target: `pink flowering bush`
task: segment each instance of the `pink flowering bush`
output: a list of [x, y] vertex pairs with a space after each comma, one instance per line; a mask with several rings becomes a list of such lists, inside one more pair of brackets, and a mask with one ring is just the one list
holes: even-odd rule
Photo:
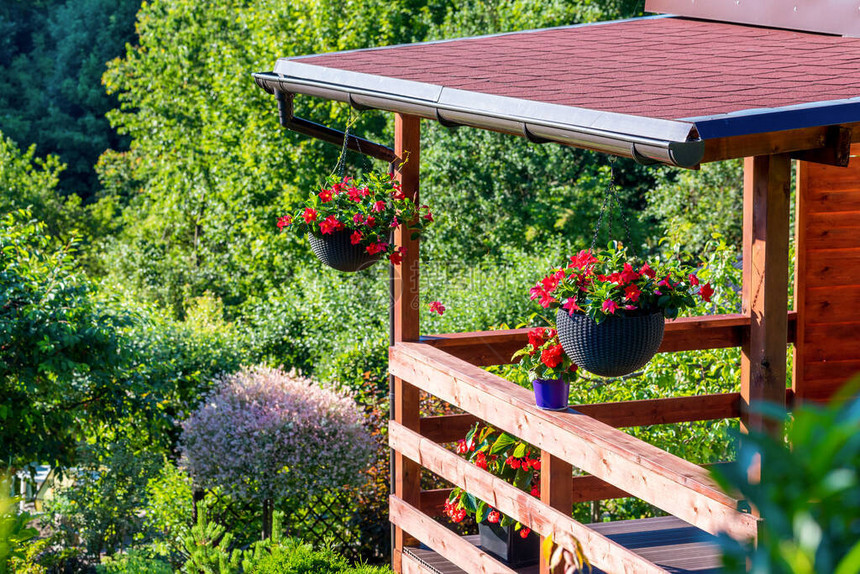
[[363, 415], [350, 396], [278, 369], [256, 367], [223, 377], [217, 381], [217, 387], [182, 425], [182, 461], [198, 486], [206, 488], [220, 487], [229, 494], [246, 499], [273, 500], [285, 498], [301, 500], [316, 491], [357, 484], [371, 461], [375, 446], [370, 435], [363, 425]]

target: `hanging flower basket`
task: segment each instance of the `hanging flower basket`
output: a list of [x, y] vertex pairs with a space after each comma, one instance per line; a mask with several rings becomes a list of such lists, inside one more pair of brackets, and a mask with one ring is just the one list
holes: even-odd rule
[[573, 361], [588, 372], [605, 377], [616, 377], [626, 375], [642, 368], [648, 363], [657, 351], [663, 339], [665, 321], [662, 311], [642, 316], [617, 316], [609, 317], [598, 323], [585, 315], [576, 313], [570, 315], [565, 309], [559, 309], [556, 316], [558, 335], [564, 350]]
[[334, 269], [344, 272], [355, 272], [367, 269], [382, 258], [382, 253], [369, 254], [364, 246], [352, 243], [350, 239], [351, 231], [345, 229], [318, 237], [313, 234], [308, 234], [309, 241], [314, 253], [321, 262]]
[[339, 271], [352, 272], [365, 269], [383, 258], [388, 258], [394, 266], [401, 263], [405, 248], [393, 246], [392, 233], [400, 227], [414, 238], [434, 219], [427, 206], [417, 206], [411, 198], [405, 196], [399, 183], [389, 173], [370, 173], [355, 179], [331, 176], [319, 191], [314, 190], [295, 212], [282, 216], [277, 223], [281, 230], [289, 229], [301, 236], [308, 234], [313, 251], [323, 263]]
[[654, 356], [662, 341], [665, 319], [677, 317], [679, 310], [694, 307], [696, 295], [708, 302], [714, 291], [708, 283], [701, 284], [693, 269], [684, 265], [675, 257], [663, 263], [634, 265], [624, 246], [614, 241], [607, 250], [594, 254], [590, 251], [582, 251], [571, 259], [566, 267], [553, 270], [530, 290], [531, 297], [546, 309], [558, 309], [556, 316], [558, 336], [564, 351], [573, 363], [596, 375], [607, 377], [623, 376], [641, 368]]

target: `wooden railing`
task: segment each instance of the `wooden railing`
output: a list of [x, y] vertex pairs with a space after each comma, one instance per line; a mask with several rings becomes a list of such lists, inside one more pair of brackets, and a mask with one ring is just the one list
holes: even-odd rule
[[[624, 427], [739, 417], [741, 400], [738, 392], [575, 406], [561, 413], [537, 409], [532, 393], [477, 366], [510, 363], [510, 356], [527, 342], [525, 329], [422, 337], [419, 342], [399, 342], [390, 348], [390, 371], [412, 397], [420, 388], [467, 413], [437, 417], [396, 416], [389, 429], [390, 445], [399, 459], [407, 459], [464, 489], [537, 532], [558, 541], [569, 535], [581, 542], [591, 563], [606, 572], [661, 572], [665, 570], [571, 518], [571, 503], [633, 495], [707, 532], [727, 534], [738, 539], [755, 538], [760, 519], [741, 510], [742, 502], [720, 491], [705, 469], [617, 430]], [[478, 420], [515, 435], [541, 449], [542, 469], [540, 501], [461, 458], [439, 444], [458, 440]], [[398, 487], [404, 495], [391, 497], [391, 521], [399, 528], [440, 553], [467, 572], [514, 572], [433, 520], [450, 490], [423, 491]], [[667, 324], [661, 352], [740, 346], [749, 332], [750, 318], [738, 315], [678, 319]], [[425, 572], [421, 563], [398, 549], [395, 561], [403, 572]], [[789, 315], [789, 339], [793, 341], [795, 315]], [[573, 465], [588, 475], [573, 477]], [[399, 480], [416, 484], [414, 475]]]

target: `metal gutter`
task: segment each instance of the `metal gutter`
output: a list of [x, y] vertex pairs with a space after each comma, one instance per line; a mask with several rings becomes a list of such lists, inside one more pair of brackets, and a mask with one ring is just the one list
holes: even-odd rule
[[688, 168], [696, 167], [704, 155], [705, 147], [693, 123], [626, 115], [453, 89], [441, 86], [306, 64], [288, 59], [280, 59], [272, 72], [254, 74], [256, 83], [268, 92], [300, 93], [348, 103], [356, 107], [377, 109], [408, 114], [439, 121], [446, 125], [463, 125], [518, 135], [540, 142], [553, 142], [633, 158], [642, 163], [660, 163]]

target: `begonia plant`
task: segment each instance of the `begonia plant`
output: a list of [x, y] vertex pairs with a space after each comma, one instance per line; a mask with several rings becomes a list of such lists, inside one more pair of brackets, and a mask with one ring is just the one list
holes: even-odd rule
[[[457, 444], [457, 453], [463, 455], [478, 467], [512, 484], [518, 488], [536, 497], [540, 497], [540, 450], [509, 434], [488, 426], [477, 424]], [[527, 538], [530, 533], [530, 529], [459, 487], [454, 487], [444, 505], [444, 512], [454, 523], [459, 523], [467, 516], [473, 516], [478, 524], [484, 521], [506, 527], [512, 525], [522, 538]]]
[[575, 313], [586, 315], [598, 323], [612, 316], [642, 316], [660, 312], [668, 319], [676, 318], [681, 310], [695, 307], [695, 295], [708, 302], [714, 292], [709, 282], [701, 284], [693, 268], [682, 263], [677, 257], [652, 265], [647, 262], [638, 263], [628, 253], [627, 248], [618, 242], [611, 242], [607, 249], [596, 253], [586, 249], [570, 258], [570, 262], [566, 267], [554, 269], [530, 289], [530, 297], [545, 308], [564, 308], [571, 316]]
[[371, 172], [357, 178], [329, 176], [322, 188], [313, 190], [296, 211], [283, 216], [278, 221], [278, 226], [281, 230], [292, 229], [301, 236], [309, 232], [322, 240], [338, 231], [349, 230], [352, 245], [361, 245], [369, 255], [381, 254], [388, 257], [394, 265], [402, 261], [403, 248], [395, 248], [391, 241], [392, 232], [403, 225], [415, 239], [427, 225], [433, 222], [432, 214], [426, 205], [420, 207], [402, 191], [401, 185], [392, 174]]
[[513, 355], [512, 359], [520, 358], [518, 365], [520, 369], [527, 373], [530, 382], [537, 380], [559, 380], [570, 384], [576, 378], [577, 366], [566, 354], [559, 340], [556, 329], [548, 327], [539, 327], [529, 330], [528, 335], [529, 343]]

